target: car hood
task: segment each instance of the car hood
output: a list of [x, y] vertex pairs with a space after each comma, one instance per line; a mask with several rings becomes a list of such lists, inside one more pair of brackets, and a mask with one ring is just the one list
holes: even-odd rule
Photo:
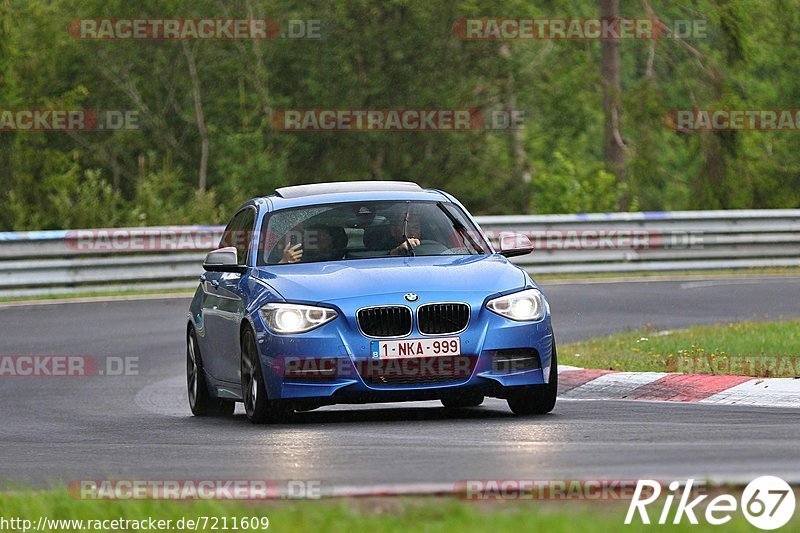
[[323, 302], [341, 299], [396, 293], [443, 291], [477, 291], [489, 294], [520, 288], [526, 285], [525, 274], [501, 255], [470, 256], [391, 257], [340, 261], [323, 263], [289, 264], [258, 268], [258, 276], [283, 296], [286, 300], [308, 302]]

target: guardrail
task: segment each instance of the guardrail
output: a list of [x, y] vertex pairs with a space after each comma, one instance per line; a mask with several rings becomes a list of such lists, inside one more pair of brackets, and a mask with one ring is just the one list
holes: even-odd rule
[[[502, 231], [522, 232], [530, 237], [536, 250], [532, 254], [513, 259], [533, 274], [700, 270], [800, 266], [800, 210], [730, 210], [726, 211], [703, 211], [554, 215], [487, 216], [476, 218], [483, 229], [494, 242]], [[196, 285], [204, 253], [216, 247], [222, 232], [222, 227], [196, 226], [120, 229], [16, 232], [0, 233], [0, 297], [28, 296], [142, 289], [187, 289]]]

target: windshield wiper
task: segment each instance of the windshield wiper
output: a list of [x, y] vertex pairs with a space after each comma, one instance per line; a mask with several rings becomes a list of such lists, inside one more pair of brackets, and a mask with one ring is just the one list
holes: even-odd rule
[[407, 208], [405, 214], [403, 229], [403, 238], [408, 248], [409, 256], [415, 256], [411, 243], [407, 235], [407, 230], [409, 218], [410, 210], [410, 201], [407, 202]]
[[485, 251], [485, 247], [481, 246], [474, 238], [468, 228], [449, 211], [441, 202], [437, 202], [437, 206], [447, 217], [451, 222], [457, 231], [468, 240], [473, 247], [477, 254], [483, 254]]

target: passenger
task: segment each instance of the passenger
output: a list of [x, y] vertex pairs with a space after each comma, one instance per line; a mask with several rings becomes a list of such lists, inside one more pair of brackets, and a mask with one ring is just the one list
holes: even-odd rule
[[283, 255], [278, 264], [305, 262], [330, 261], [345, 259], [347, 245], [347, 236], [343, 228], [318, 224], [310, 227], [303, 232], [303, 241], [306, 245], [304, 250], [303, 243], [293, 244], [290, 238], [283, 249]]
[[346, 254], [348, 239], [345, 230], [341, 227], [321, 225], [314, 225], [308, 229], [306, 240], [307, 248], [307, 261], [311, 262], [318, 261], [332, 261], [344, 259]]

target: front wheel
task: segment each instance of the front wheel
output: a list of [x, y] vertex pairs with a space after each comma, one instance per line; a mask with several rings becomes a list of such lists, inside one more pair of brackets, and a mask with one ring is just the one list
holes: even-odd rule
[[191, 411], [196, 416], [229, 416], [233, 414], [235, 407], [235, 403], [231, 401], [220, 400], [211, 396], [202, 366], [202, 360], [194, 330], [190, 329], [187, 338], [187, 381], [188, 397]]
[[272, 423], [286, 420], [293, 411], [287, 407], [274, 401], [269, 400], [266, 390], [255, 337], [252, 331], [248, 327], [243, 335], [242, 339], [241, 370], [242, 394], [247, 418], [254, 424]]
[[519, 387], [519, 390], [512, 390], [507, 398], [508, 405], [514, 414], [519, 415], [536, 415], [545, 414], [551, 412], [555, 407], [558, 389], [558, 380], [557, 357], [555, 342], [552, 344], [551, 363], [548, 383], [544, 385], [539, 385], [527, 387]]

